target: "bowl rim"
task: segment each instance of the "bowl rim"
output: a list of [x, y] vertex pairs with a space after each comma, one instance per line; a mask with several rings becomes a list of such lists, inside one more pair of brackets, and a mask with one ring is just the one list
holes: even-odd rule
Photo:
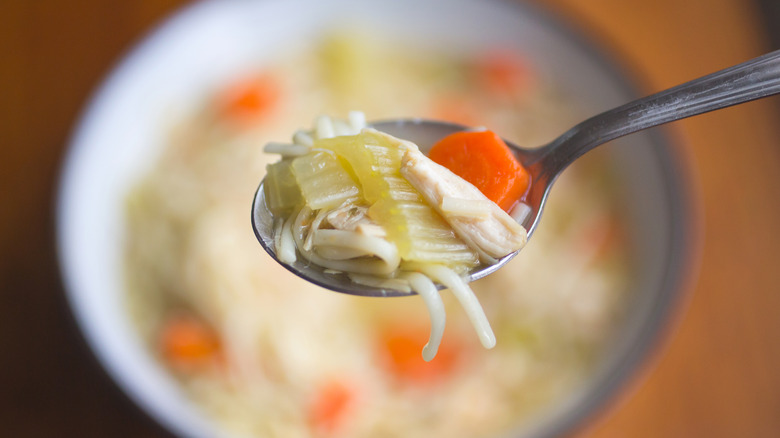
[[[675, 129], [665, 126], [645, 131], [655, 146], [653, 151], [669, 183], [665, 187], [668, 198], [673, 207], [670, 211], [670, 260], [665, 266], [662, 291], [648, 319], [650, 323], [640, 328], [635, 344], [623, 354], [622, 361], [607, 375], [593, 384], [593, 390], [553, 422], [544, 423], [534, 431], [534, 437], [540, 438], [561, 436], [582, 427], [600, 411], [605, 410], [619, 395], [620, 390], [641, 374], [654, 352], [658, 350], [681, 315], [697, 269], [701, 244], [700, 229], [699, 197], [690, 160]], [[117, 73], [128, 68], [161, 35], [162, 30], [204, 5], [215, 4], [220, 0], [201, 0], [176, 9], [135, 41], [130, 48], [120, 55], [90, 94], [78, 116], [64, 153], [57, 182], [55, 215], [56, 249], [59, 272], [71, 316], [75, 322], [81, 337], [106, 374], [121, 393], [158, 425], [178, 436], [192, 436], [189, 430], [167, 415], [155, 409], [132, 388], [132, 384], [112, 366], [101, 346], [91, 334], [77, 303], [78, 299], [73, 291], [76, 287], [65, 263], [64, 222], [66, 182], [80, 153], [78, 139], [94, 116], [97, 101], [110, 89]], [[509, 0], [491, 0], [492, 2], [506, 5], [541, 22], [602, 67], [620, 92], [632, 96], [638, 96], [644, 82], [639, 69], [633, 68], [628, 58], [605, 38], [599, 38], [597, 30], [578, 23], [540, 4]]]

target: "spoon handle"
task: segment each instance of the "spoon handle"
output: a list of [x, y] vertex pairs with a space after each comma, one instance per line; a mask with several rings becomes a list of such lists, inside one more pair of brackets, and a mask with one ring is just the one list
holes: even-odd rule
[[588, 119], [577, 125], [543, 148], [535, 161], [539, 162], [550, 177], [554, 177], [576, 159], [593, 148], [616, 138], [662, 124], [780, 93], [780, 49], [748, 61], [674, 87], [623, 105]]

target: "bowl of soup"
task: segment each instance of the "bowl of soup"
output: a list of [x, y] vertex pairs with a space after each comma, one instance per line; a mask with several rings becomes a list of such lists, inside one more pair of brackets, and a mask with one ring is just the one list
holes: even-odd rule
[[642, 133], [602, 146], [565, 171], [554, 187], [541, 224], [521, 253], [500, 271], [472, 284], [497, 337], [496, 348], [482, 349], [463, 312], [447, 291], [442, 292], [448, 324], [437, 357], [426, 363], [419, 355], [430, 325], [420, 296], [373, 299], [333, 293], [297, 278], [267, 256], [254, 237], [249, 214], [255, 190], [275, 156], [262, 152], [266, 142], [289, 142], [291, 135], [323, 114], [343, 117], [357, 109], [372, 119], [425, 117], [490, 128], [515, 144], [532, 147], [545, 144], [582, 119], [638, 97], [630, 82], [603, 54], [545, 12], [514, 2], [462, 0], [334, 1], [201, 1], [181, 10], [140, 43], [109, 75], [82, 116], [65, 161], [58, 203], [58, 250], [69, 302], [86, 339], [112, 378], [141, 408], [173, 433], [186, 437], [366, 436], [531, 437], [557, 436], [573, 429], [612, 398], [653, 350], [678, 301], [691, 261], [689, 196], [684, 164], [663, 130]]

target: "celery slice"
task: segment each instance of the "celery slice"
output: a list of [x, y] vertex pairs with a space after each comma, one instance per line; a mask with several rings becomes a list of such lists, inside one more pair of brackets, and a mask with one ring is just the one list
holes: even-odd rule
[[460, 271], [474, 266], [478, 263], [477, 254], [455, 235], [450, 226], [431, 208], [421, 200], [407, 201], [400, 201], [392, 199], [383, 199], [372, 205], [369, 209], [369, 217], [384, 227], [390, 240], [398, 246], [402, 259], [406, 261], [427, 262], [444, 264]]
[[275, 215], [288, 213], [295, 207], [302, 203], [302, 199], [300, 189], [292, 172], [291, 164], [291, 160], [284, 160], [267, 165], [267, 174], [263, 185], [266, 203], [269, 210]]
[[314, 147], [331, 150], [343, 158], [348, 162], [362, 187], [364, 199], [370, 203], [374, 203], [384, 198], [392, 197], [395, 191], [402, 190], [416, 199], [422, 199], [418, 192], [402, 177], [399, 170], [403, 153], [402, 149], [388, 141], [385, 134], [370, 130], [365, 130], [356, 136], [343, 136], [320, 140], [316, 140]]
[[360, 195], [360, 189], [336, 157], [329, 152], [317, 151], [293, 160], [291, 167], [306, 203], [313, 210], [338, 207], [346, 200]]

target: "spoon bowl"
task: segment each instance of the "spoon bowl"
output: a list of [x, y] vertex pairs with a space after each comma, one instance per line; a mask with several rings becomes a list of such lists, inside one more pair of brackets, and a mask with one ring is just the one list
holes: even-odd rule
[[[325, 273], [324, 269], [300, 259], [291, 264], [284, 263], [278, 260], [274, 245], [273, 215], [266, 207], [262, 181], [255, 194], [252, 209], [252, 224], [257, 239], [268, 254], [290, 271], [302, 278], [333, 291], [363, 296], [403, 296], [417, 294], [413, 292], [406, 292], [390, 289], [378, 288], [354, 283], [344, 274]], [[420, 119], [398, 119], [369, 123], [370, 127], [397, 137], [414, 142], [424, 154], [440, 139], [450, 134], [470, 128], [463, 125], [448, 122]], [[493, 265], [479, 267], [468, 274], [468, 281], [473, 281], [495, 272], [515, 256], [516, 252], [501, 258]], [[527, 218], [524, 225], [528, 232], [529, 238], [539, 216], [533, 212]], [[533, 150], [523, 149], [515, 145], [507, 143], [519, 158], [531, 156]]]
[[[531, 175], [531, 186], [523, 201], [531, 209], [522, 224], [527, 230], [529, 239], [537, 228], [550, 190], [557, 177], [573, 162], [587, 152], [600, 145], [623, 136], [666, 123], [780, 93], [780, 50], [628, 103], [590, 118], [575, 126], [551, 142], [538, 148], [528, 149], [506, 142], [518, 160]], [[447, 122], [418, 119], [401, 119], [371, 123], [371, 127], [417, 144], [425, 154], [438, 139], [469, 127]], [[371, 287], [354, 283], [345, 275], [325, 273], [323, 269], [299, 260], [291, 264], [281, 263], [290, 271], [311, 282], [334, 291], [363, 296], [401, 296], [415, 293]], [[266, 207], [262, 181], [255, 195], [252, 210], [252, 222], [255, 233], [261, 245], [275, 260], [279, 261], [274, 250], [273, 217]], [[467, 282], [480, 279], [498, 270], [518, 253], [514, 252], [503, 257], [495, 264], [477, 267], [467, 275]]]

